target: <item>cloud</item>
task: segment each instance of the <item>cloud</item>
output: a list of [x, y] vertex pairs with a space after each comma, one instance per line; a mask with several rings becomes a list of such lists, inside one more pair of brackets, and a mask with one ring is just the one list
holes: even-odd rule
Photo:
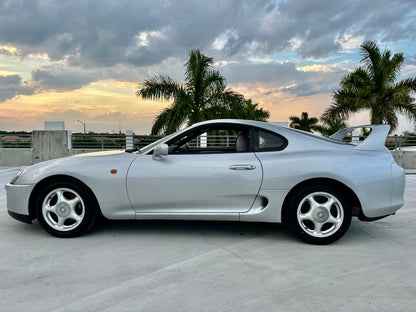
[[127, 114], [120, 112], [107, 112], [109, 113], [105, 113], [93, 116], [93, 118], [90, 118], [94, 121], [102, 121], [102, 122], [118, 120], [128, 120], [130, 116]]
[[[46, 52], [52, 61], [67, 59], [72, 66], [93, 67], [109, 67], [123, 63], [131, 64], [135, 66], [143, 66], [157, 63], [172, 55], [179, 55], [191, 47], [200, 46], [205, 37], [215, 36], [202, 31], [204, 26], [212, 29], [212, 20], [216, 19], [215, 5], [185, 1], [179, 4], [156, 0], [151, 2], [143, 1], [122, 1], [98, 0], [80, 1], [75, 0], [55, 3], [40, 1], [2, 1], [0, 5], [0, 43], [18, 47], [23, 54]], [[199, 29], [192, 28], [190, 22], [195, 22]], [[195, 16], [189, 15], [189, 10], [195, 10]], [[212, 16], [201, 17], [210, 11]], [[146, 34], [146, 40], [140, 40]]]
[[409, 56], [409, 55], [406, 56], [405, 54], [405, 61], [404, 63], [408, 65], [416, 65], [416, 54], [412, 55]]
[[232, 63], [221, 68], [221, 72], [226, 76], [228, 83], [248, 83], [254, 81], [257, 83], [272, 83], [279, 86], [291, 83], [300, 77], [301, 73], [296, 68], [296, 64], [291, 62], [279, 63], [271, 62], [267, 63], [255, 64], [248, 62], [244, 63]]
[[333, 72], [338, 70], [336, 65], [325, 65], [313, 64], [315, 65], [310, 65], [297, 67], [297, 70], [305, 72]]
[[[373, 0], [345, 1], [321, 0], [317, 1], [301, 0], [282, 1], [268, 0], [251, 1], [229, 0], [198, 1], [188, 0], [175, 3], [162, 0], [146, 1], [124, 0], [119, 1], [105, 0], [75, 0], [58, 2], [38, 1], [1, 1], [0, 7], [0, 55], [26, 55], [47, 54], [51, 63], [59, 62], [75, 69], [69, 74], [57, 74], [46, 68], [34, 69], [35, 79], [47, 85], [56, 78], [54, 87], [73, 88], [93, 79], [87, 74], [80, 74], [81, 69], [106, 68], [117, 72], [117, 66], [131, 67], [143, 72], [169, 59], [179, 59], [183, 63], [190, 48], [199, 48], [208, 56], [214, 55], [217, 62], [229, 62], [236, 58], [245, 61], [254, 56], [260, 57], [284, 51], [295, 51], [303, 58], [321, 58], [338, 51], [355, 48], [365, 39], [382, 39], [393, 42], [402, 39], [416, 39], [415, 23], [410, 22], [414, 17], [416, 6], [413, 0], [381, 0], [375, 10]], [[72, 77], [80, 76], [80, 83], [71, 82]]]
[[407, 65], [402, 67], [401, 73], [403, 77], [408, 78], [416, 77], [416, 65]]
[[0, 103], [19, 95], [34, 95], [32, 94], [48, 91], [65, 91], [79, 89], [86, 85], [99, 79], [104, 75], [97, 71], [89, 71], [58, 65], [45, 65], [31, 71], [31, 79], [23, 80], [21, 76], [15, 75], [0, 76]]
[[8, 46], [0, 46], [0, 55], [11, 56], [22, 56], [22, 51], [19, 51], [17, 48]]
[[30, 95], [34, 93], [35, 89], [30, 85], [23, 81], [19, 75], [8, 75], [6, 76], [0, 76], [0, 102], [3, 102], [9, 99], [13, 98], [17, 95]]
[[294, 40], [299, 43], [295, 50], [303, 57], [320, 57], [339, 50], [342, 46], [338, 39], [346, 36], [370, 38], [391, 41], [396, 41], [405, 38], [416, 39], [415, 24], [409, 21], [414, 17], [415, 5], [413, 0], [380, 0], [375, 10], [373, 0], [353, 1], [339, 1], [327, 0], [311, 1], [307, 0], [277, 1], [272, 0], [250, 1], [229, 0], [205, 1], [190, 0], [177, 2], [158, 0], [150, 1], [75, 0], [58, 2], [38, 1], [2, 1], [0, 5], [0, 43], [18, 47], [20, 54], [47, 53], [52, 61], [68, 60], [70, 66], [95, 67], [109, 67], [119, 64], [130, 64], [134, 66], [146, 66], [158, 63], [172, 56], [183, 58], [188, 49], [197, 47], [206, 50], [220, 50], [224, 58], [238, 53], [249, 54], [254, 52], [265, 54], [293, 49]]
[[81, 88], [81, 87], [99, 79], [100, 79], [100, 74], [95, 71], [81, 70], [74, 68], [70, 68], [57, 64], [52, 65], [48, 65], [37, 68], [32, 71], [32, 83], [38, 88], [44, 90], [72, 90]]
[[402, 20], [412, 20], [416, 8], [413, 1], [379, 1], [376, 9], [374, 9], [374, 2], [370, 0], [362, 1], [341, 1], [323, 0], [315, 1], [296, 0], [292, 1], [283, 1], [279, 3], [275, 12], [264, 19], [262, 31], [260, 35], [264, 44], [259, 47], [266, 51], [279, 51], [289, 48], [293, 38], [298, 42], [296, 50], [303, 58], [312, 57], [323, 57], [332, 52], [337, 52], [342, 46], [338, 39], [350, 36], [355, 37], [361, 36], [366, 39], [395, 41], [404, 38], [415, 38], [413, 23], [405, 24]]
[[229, 64], [221, 69], [230, 84], [239, 86], [244, 85], [254, 85], [261, 86], [265, 91], [262, 93], [290, 93], [297, 96], [307, 96], [322, 93], [330, 93], [338, 87], [338, 83], [346, 71], [335, 66], [324, 65], [320, 65], [297, 67], [295, 63], [290, 62], [280, 63], [271, 62], [260, 64]]

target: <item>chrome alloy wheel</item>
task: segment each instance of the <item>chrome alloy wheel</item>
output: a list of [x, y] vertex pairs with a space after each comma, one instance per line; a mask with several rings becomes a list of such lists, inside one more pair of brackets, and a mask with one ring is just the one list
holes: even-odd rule
[[69, 231], [78, 227], [84, 219], [85, 213], [85, 205], [80, 195], [72, 189], [66, 188], [57, 188], [48, 193], [48, 194], [43, 201], [42, 206], [42, 214], [47, 224], [52, 228], [58, 231]]
[[332, 194], [325, 192], [315, 192], [309, 194], [302, 199], [297, 208], [297, 219], [300, 226], [306, 233], [314, 237], [319, 238], [327, 237], [337, 232], [343, 223], [344, 217], [344, 210], [340, 201]]

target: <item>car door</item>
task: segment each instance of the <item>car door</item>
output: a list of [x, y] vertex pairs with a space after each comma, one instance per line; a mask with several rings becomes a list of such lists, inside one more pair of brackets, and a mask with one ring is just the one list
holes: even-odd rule
[[[259, 191], [262, 179], [262, 167], [254, 152], [249, 150], [242, 152], [235, 151], [235, 145], [226, 147], [222, 150], [211, 148], [206, 146], [186, 153], [172, 153], [157, 160], [153, 159], [151, 154], [145, 154], [137, 157], [130, 167], [127, 178], [127, 188], [130, 200], [137, 213], [235, 213], [249, 211]], [[199, 146], [205, 137], [198, 136]]]

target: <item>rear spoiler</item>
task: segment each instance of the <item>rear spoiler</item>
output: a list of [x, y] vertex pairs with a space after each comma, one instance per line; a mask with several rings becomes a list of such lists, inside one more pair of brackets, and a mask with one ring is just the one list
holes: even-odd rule
[[354, 149], [361, 150], [386, 150], [385, 143], [386, 139], [390, 129], [390, 125], [363, 125], [359, 126], [342, 129], [329, 137], [338, 141], [342, 141], [347, 134], [353, 130], [359, 128], [371, 128], [372, 130], [368, 137], [364, 141], [360, 141], [360, 143]]

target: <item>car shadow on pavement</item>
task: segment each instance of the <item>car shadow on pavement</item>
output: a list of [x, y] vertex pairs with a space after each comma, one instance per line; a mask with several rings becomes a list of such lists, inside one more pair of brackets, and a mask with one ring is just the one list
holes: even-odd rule
[[290, 231], [283, 224], [265, 223], [238, 222], [226, 221], [193, 221], [171, 220], [108, 220], [104, 219], [99, 221], [97, 225], [86, 235], [99, 235], [108, 234], [120, 236], [133, 234], [142, 235], [198, 235], [211, 236], [216, 237], [220, 236], [225, 237], [245, 237], [274, 236], [286, 239], [296, 239]]
[[[205, 239], [209, 238], [225, 240], [234, 240], [261, 239], [290, 242], [305, 244], [283, 224], [246, 222], [220, 221], [193, 221], [171, 220], [115, 220], [101, 219], [97, 223], [94, 228], [87, 233], [82, 235], [80, 239], [84, 237], [99, 239], [109, 237], [125, 238], [149, 236], [156, 239], [169, 239], [171, 236], [197, 239], [202, 237]], [[382, 238], [389, 240], [389, 233], [385, 230], [391, 226], [380, 224], [376, 222], [369, 224], [353, 220], [350, 229], [342, 239], [334, 244], [350, 242], [349, 243], [360, 241], [363, 242], [373, 242]], [[13, 231], [17, 236], [38, 237], [48, 237], [52, 238], [35, 219], [32, 225], [29, 225], [18, 222], [12, 225]]]

